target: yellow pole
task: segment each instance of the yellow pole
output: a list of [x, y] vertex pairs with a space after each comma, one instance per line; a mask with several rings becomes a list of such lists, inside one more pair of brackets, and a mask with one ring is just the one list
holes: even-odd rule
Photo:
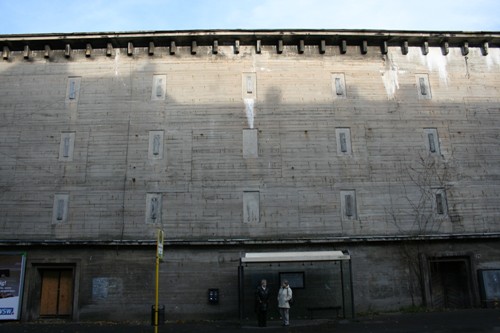
[[164, 236], [163, 234], [163, 230], [158, 230], [157, 244], [156, 259], [156, 263], [155, 286], [155, 297], [154, 320], [154, 324], [155, 330], [153, 332], [158, 333], [159, 319], [159, 269], [160, 261], [163, 257], [163, 240]]
[[155, 296], [154, 326], [155, 330], [153, 332], [158, 333], [159, 309], [159, 269], [160, 259], [158, 254], [157, 252], [156, 259], [156, 267]]

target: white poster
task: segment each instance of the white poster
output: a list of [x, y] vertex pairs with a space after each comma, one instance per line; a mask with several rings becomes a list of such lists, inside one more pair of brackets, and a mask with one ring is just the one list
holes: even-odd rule
[[25, 267], [25, 259], [26, 257], [25, 253], [0, 253], [0, 320], [19, 320], [20, 318], [21, 299]]

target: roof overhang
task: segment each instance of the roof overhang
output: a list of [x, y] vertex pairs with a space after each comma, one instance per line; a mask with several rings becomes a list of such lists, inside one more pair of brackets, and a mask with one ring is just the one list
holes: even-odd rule
[[350, 45], [358, 45], [365, 40], [368, 45], [379, 45], [384, 42], [389, 46], [401, 46], [401, 43], [406, 42], [411, 46], [421, 46], [425, 41], [430, 46], [439, 46], [444, 42], [448, 43], [450, 47], [462, 46], [466, 41], [470, 47], [481, 47], [485, 42], [489, 43], [489, 47], [500, 47], [500, 33], [493, 31], [480, 31], [476, 32], [458, 31], [420, 31], [376, 30], [350, 30], [304, 29], [292, 30], [286, 29], [284, 30], [207, 30], [163, 31], [108, 32], [29, 34], [0, 35], [0, 47], [8, 47], [12, 50], [22, 50], [27, 45], [33, 50], [43, 50], [47, 44], [54, 49], [64, 49], [66, 45], [70, 45], [72, 49], [85, 49], [88, 43], [94, 48], [106, 48], [108, 43], [117, 48], [125, 48], [130, 43], [137, 47], [147, 47], [151, 41], [157, 46], [169, 46], [172, 41], [178, 46], [189, 46], [194, 40], [199, 45], [212, 45], [216, 39], [219, 45], [233, 45], [236, 40], [243, 45], [255, 44], [258, 39], [264, 45], [274, 45], [279, 39], [285, 44], [295, 45], [302, 40], [305, 44], [316, 45], [322, 40], [329, 45], [336, 45], [343, 40]]
[[304, 252], [279, 252], [245, 253], [241, 258], [241, 263], [262, 263], [285, 262], [300, 262], [323, 261], [331, 261], [350, 260], [350, 255], [340, 251], [306, 251]]

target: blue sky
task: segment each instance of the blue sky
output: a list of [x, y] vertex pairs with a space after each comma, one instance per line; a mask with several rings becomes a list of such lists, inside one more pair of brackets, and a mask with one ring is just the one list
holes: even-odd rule
[[449, 31], [500, 31], [500, 0], [298, 0], [106, 0], [87, 0], [81, 1], [59, 0], [0, 0], [0, 34], [96, 32], [214, 29], [363, 29]]

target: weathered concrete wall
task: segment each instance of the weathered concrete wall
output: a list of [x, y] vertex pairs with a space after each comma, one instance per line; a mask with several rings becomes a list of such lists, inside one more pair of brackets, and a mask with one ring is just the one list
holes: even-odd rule
[[[232, 45], [219, 44], [216, 54], [212, 46], [198, 45], [195, 55], [189, 46], [178, 46], [174, 55], [168, 47], [156, 47], [152, 56], [146, 47], [114, 48], [108, 56], [105, 48], [95, 47], [89, 57], [82, 48], [74, 48], [68, 57], [62, 49], [53, 49], [48, 58], [42, 49], [33, 49], [27, 58], [25, 51], [11, 49], [0, 63], [0, 239], [6, 243], [89, 240], [96, 242], [154, 240], [157, 228], [164, 228], [168, 244], [186, 244], [161, 267], [166, 286], [176, 285], [176, 292], [161, 291], [169, 312], [178, 316], [201, 315], [219, 317], [236, 315], [236, 262], [246, 245], [281, 243], [280, 251], [317, 242], [328, 248], [340, 244], [352, 252], [356, 309], [393, 308], [412, 303], [406, 285], [394, 283], [407, 275], [395, 250], [386, 243], [343, 243], [350, 238], [371, 240], [418, 234], [445, 238], [466, 236], [471, 239], [471, 254], [485, 250], [490, 256], [477, 264], [498, 268], [498, 250], [482, 244], [481, 236], [498, 237], [499, 199], [498, 137], [500, 89], [500, 48], [471, 47], [466, 56], [456, 44], [444, 56], [442, 47], [431, 46], [425, 56], [421, 46], [410, 46], [406, 52], [392, 45], [384, 55], [378, 45], [368, 45], [364, 53], [358, 45], [349, 44], [344, 51], [336, 45], [327, 45], [322, 54], [316, 45], [306, 45], [301, 54], [295, 45], [285, 44], [280, 54], [275, 44], [266, 43], [258, 54], [255, 45], [242, 44], [237, 54]], [[141, 249], [124, 256], [119, 250], [95, 253], [95, 242], [65, 261], [74, 263], [81, 273], [78, 316], [83, 319], [115, 318], [117, 305], [123, 315], [149, 316], [150, 295], [134, 288], [139, 276], [144, 290], [150, 287], [153, 269], [148, 250]], [[201, 303], [210, 287], [221, 287], [222, 303], [216, 307]], [[93, 281], [102, 286], [114, 286], [116, 293], [92, 299]], [[438, 213], [436, 193], [443, 191], [444, 212]], [[438, 253], [459, 246], [444, 242]], [[38, 259], [50, 257], [51, 249], [37, 253]], [[422, 203], [423, 188], [430, 197]], [[205, 247], [188, 247], [200, 241]], [[202, 281], [194, 290], [192, 281]]]
[[[23, 307], [23, 319], [29, 320], [38, 319], [40, 297], [39, 284], [41, 269], [53, 267], [73, 267], [75, 272], [75, 304], [74, 319], [79, 320], [121, 320], [150, 321], [151, 307], [154, 302], [155, 279], [154, 274], [155, 256], [154, 247], [84, 248], [42, 248], [8, 248], [4, 250], [26, 251], [28, 256]], [[219, 246], [176, 246], [167, 248], [164, 261], [160, 264], [160, 304], [164, 304], [167, 320], [190, 319], [237, 319], [239, 314], [238, 291], [238, 269], [240, 253], [251, 251], [276, 251], [277, 247]], [[401, 246], [394, 242], [366, 244], [345, 242], [345, 247], [349, 249], [352, 259], [352, 267], [354, 306], [356, 312], [395, 310], [413, 305], [409, 283], [416, 283], [401, 255]], [[279, 272], [303, 272], [305, 277], [305, 288], [295, 290], [296, 302], [292, 316], [296, 319], [310, 315], [305, 308], [315, 306], [342, 305], [341, 274], [339, 263], [305, 263], [247, 265], [244, 269], [244, 279], [243, 319], [253, 321], [253, 293], [260, 278], [267, 278], [273, 294], [279, 289]], [[477, 273], [478, 269], [499, 269], [500, 246], [496, 240], [484, 241], [430, 242], [425, 244], [423, 252], [427, 257], [453, 258], [471, 255], [471, 271], [470, 282], [476, 292], [478, 288]], [[349, 272], [347, 262], [343, 269], [344, 275], [346, 316], [350, 315], [350, 301]], [[330, 246], [307, 246], [279, 248], [286, 251], [306, 250], [329, 250]], [[219, 289], [219, 303], [215, 305], [208, 303], [208, 291], [211, 287]], [[414, 291], [414, 304], [419, 306], [421, 299], [419, 293]], [[274, 295], [271, 299], [270, 308], [276, 308]]]
[[[451, 48], [448, 56], [442, 56], [440, 48], [431, 48], [428, 55], [422, 55], [420, 48], [411, 47], [407, 56], [394, 47], [385, 56], [374, 46], [364, 55], [353, 45], [343, 55], [333, 46], [323, 55], [310, 46], [302, 55], [286, 45], [282, 55], [267, 45], [259, 55], [249, 46], [242, 47], [239, 55], [232, 54], [232, 48], [220, 47], [218, 54], [212, 54], [209, 47], [200, 47], [196, 56], [183, 47], [173, 57], [159, 51], [152, 57], [136, 47], [133, 57], [116, 48], [113, 58], [98, 54], [88, 59], [81, 50], [68, 59], [55, 57], [48, 60], [35, 56], [29, 62], [13, 52], [9, 60], [1, 62], [2, 168], [2, 230], [4, 238], [70, 238], [131, 239], [152, 237], [156, 225], [146, 224], [146, 193], [161, 193], [162, 208], [161, 223], [168, 231], [168, 238], [247, 237], [294, 237], [308, 235], [346, 235], [393, 234], [398, 228], [388, 223], [387, 209], [407, 211], [410, 205], [400, 198], [405, 190], [411, 198], [416, 189], [403, 171], [427, 155], [425, 128], [437, 129], [439, 153], [432, 157], [439, 163], [454, 168], [446, 180], [449, 215], [444, 217], [440, 232], [497, 232], [497, 169], [494, 155], [499, 118], [494, 111], [500, 96], [498, 89], [499, 49], [492, 49], [486, 57], [476, 47], [464, 58], [459, 48]], [[243, 158], [243, 130], [249, 126], [242, 95], [242, 76], [254, 72], [256, 82], [254, 120], [258, 133], [258, 158]], [[260, 215], [257, 223], [243, 223], [243, 194], [246, 190], [260, 192]], [[340, 194], [342, 190], [355, 190], [357, 217], [346, 221], [342, 218]], [[53, 223], [54, 197], [55, 193], [66, 193], [69, 201], [67, 222]], [[148, 159], [149, 131], [162, 131], [162, 159]], [[352, 151], [347, 154], [338, 154], [336, 128], [349, 128]], [[75, 133], [72, 160], [61, 160], [61, 135], [65, 133]], [[164, 99], [152, 99], [154, 74], [166, 78]], [[429, 99], [419, 99], [418, 75], [428, 78]], [[342, 73], [345, 86], [344, 96], [337, 95], [333, 78]], [[76, 99], [68, 98], [72, 77], [79, 80]]]
[[155, 282], [154, 278], [155, 256], [154, 249], [142, 248], [112, 248], [92, 247], [80, 248], [76, 247], [68, 248], [53, 247], [45, 248], [22, 248], [27, 254], [27, 264], [22, 315], [24, 320], [37, 320], [40, 315], [40, 294], [43, 272], [47, 269], [55, 269], [68, 268], [73, 271], [74, 287], [73, 313], [72, 318], [76, 320], [149, 320], [150, 305], [154, 303]]

